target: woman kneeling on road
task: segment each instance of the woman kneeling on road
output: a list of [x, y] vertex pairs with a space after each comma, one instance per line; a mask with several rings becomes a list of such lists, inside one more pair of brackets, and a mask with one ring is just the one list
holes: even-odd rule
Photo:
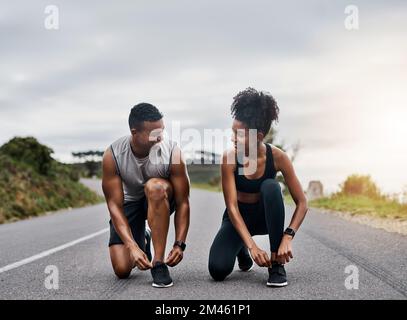
[[[291, 162], [287, 154], [275, 146], [262, 142], [270, 130], [272, 122], [278, 120], [279, 109], [275, 100], [269, 93], [259, 92], [252, 88], [248, 88], [235, 96], [231, 108], [231, 113], [234, 119], [232, 127], [234, 148], [224, 152], [221, 166], [222, 184], [226, 208], [223, 215], [221, 226], [211, 246], [209, 258], [209, 271], [214, 280], [222, 281], [232, 272], [237, 256], [239, 268], [243, 271], [249, 271], [253, 266], [253, 260], [261, 267], [268, 267], [269, 276], [267, 286], [280, 287], [288, 285], [284, 264], [289, 262], [293, 257], [291, 243], [307, 212], [307, 201]], [[279, 184], [275, 178], [278, 171], [282, 173], [296, 207], [289, 227], [284, 232], [285, 209], [281, 189]], [[271, 256], [257, 246], [252, 236], [268, 234], [269, 238]], [[248, 159], [245, 164], [242, 159]]]

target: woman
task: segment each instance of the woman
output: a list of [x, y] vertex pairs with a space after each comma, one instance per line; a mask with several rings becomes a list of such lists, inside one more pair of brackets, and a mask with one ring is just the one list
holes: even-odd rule
[[[232, 272], [237, 256], [239, 268], [243, 271], [249, 271], [253, 265], [253, 260], [261, 267], [268, 267], [269, 278], [267, 282], [267, 286], [280, 287], [288, 285], [284, 264], [289, 262], [293, 257], [291, 243], [303, 220], [307, 211], [307, 201], [289, 158], [281, 149], [262, 142], [264, 138], [270, 130], [272, 122], [278, 120], [279, 109], [275, 100], [269, 93], [259, 92], [252, 88], [248, 88], [235, 96], [231, 108], [231, 113], [234, 119], [232, 128], [234, 148], [224, 153], [221, 168], [222, 184], [226, 208], [223, 217], [221, 226], [210, 249], [209, 262], [209, 271], [214, 280], [222, 281]], [[276, 179], [276, 175], [278, 171], [282, 173], [296, 207], [289, 226], [284, 232], [284, 222], [285, 216], [283, 199], [280, 186]], [[271, 255], [257, 246], [252, 236], [265, 234], [269, 236]], [[249, 172], [253, 160], [257, 165], [254, 172]], [[249, 156], [247, 162], [242, 164], [243, 152]], [[254, 139], [248, 135], [255, 129]]]

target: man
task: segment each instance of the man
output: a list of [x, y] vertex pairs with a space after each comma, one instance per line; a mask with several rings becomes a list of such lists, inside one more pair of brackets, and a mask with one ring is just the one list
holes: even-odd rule
[[[132, 108], [129, 117], [129, 123], [131, 135], [118, 139], [105, 152], [103, 158], [103, 178], [102, 185], [110, 215], [110, 233], [109, 248], [112, 266], [115, 273], [119, 278], [127, 278], [134, 267], [144, 270], [151, 269], [153, 280], [153, 287], [169, 287], [173, 285], [167, 266], [175, 267], [182, 259], [189, 225], [190, 212], [189, 203], [189, 179], [185, 163], [180, 148], [172, 141], [163, 139], [164, 122], [162, 113], [153, 105], [146, 103], [140, 103]], [[164, 260], [170, 216], [175, 211], [175, 241], [172, 249]], [[151, 260], [150, 241], [150, 232], [146, 232], [145, 223], [146, 218], [151, 229], [151, 238], [154, 249], [154, 258]]]

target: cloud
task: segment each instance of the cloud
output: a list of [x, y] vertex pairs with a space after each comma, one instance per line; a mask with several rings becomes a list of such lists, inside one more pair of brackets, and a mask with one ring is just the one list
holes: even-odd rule
[[[322, 1], [250, 1], [122, 1], [119, 5], [109, 1], [53, 1], [60, 9], [60, 31], [48, 31], [43, 26], [45, 1], [27, 2], [19, 1], [3, 1], [0, 22], [0, 143], [16, 135], [34, 135], [52, 147], [60, 159], [68, 159], [71, 151], [106, 148], [113, 140], [127, 133], [127, 116], [132, 105], [142, 101], [154, 103], [164, 112], [166, 121], [179, 120], [184, 128], [195, 128], [202, 132], [206, 128], [229, 128], [231, 122], [229, 108], [233, 97], [238, 91], [250, 86], [272, 92], [280, 106], [279, 138], [291, 144], [299, 140], [303, 147], [297, 161], [298, 173], [304, 184], [319, 176], [334, 187], [348, 170], [358, 170], [370, 162], [372, 171], [382, 177], [383, 166], [371, 160], [375, 141], [370, 138], [377, 124], [382, 131], [389, 129], [388, 122], [404, 111], [406, 96], [401, 84], [407, 80], [405, 56], [406, 4], [402, 1], [356, 1], [361, 16], [360, 30], [351, 33], [343, 27], [345, 1], [328, 2]], [[331, 176], [327, 175], [340, 167], [341, 151], [347, 160], [343, 170]], [[379, 123], [384, 110], [390, 115], [386, 125]], [[398, 139], [387, 151], [393, 152], [401, 146]], [[394, 189], [403, 183], [400, 179], [389, 187]]]

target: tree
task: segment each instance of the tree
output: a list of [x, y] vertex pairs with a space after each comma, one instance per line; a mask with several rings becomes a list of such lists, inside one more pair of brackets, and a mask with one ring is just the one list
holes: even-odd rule
[[263, 142], [272, 144], [280, 149], [285, 152], [289, 153], [290, 161], [294, 162], [299, 152], [300, 148], [300, 143], [299, 141], [290, 147], [287, 147], [284, 142], [284, 140], [280, 143], [275, 142], [278, 131], [272, 127], [270, 131], [266, 136]]
[[340, 193], [347, 195], [361, 195], [369, 197], [375, 199], [381, 197], [381, 192], [379, 188], [373, 181], [369, 175], [360, 175], [354, 174], [349, 176], [348, 176], [341, 186], [341, 190]]
[[[272, 144], [288, 154], [291, 161], [293, 163], [298, 155], [298, 154], [301, 147], [299, 141], [290, 147], [287, 147], [283, 141], [280, 143], [274, 142], [276, 141], [277, 133], [278, 133], [276, 129], [272, 127], [268, 134], [266, 136], [264, 140], [265, 143], [269, 143]], [[282, 174], [279, 173], [276, 178], [278, 182], [282, 183], [284, 186], [284, 193], [287, 193], [288, 191], [287, 185]]]
[[79, 160], [84, 160], [85, 162], [89, 161], [93, 161], [97, 162], [102, 160], [101, 159], [103, 156], [104, 152], [95, 150], [96, 151], [90, 150], [89, 151], [79, 152], [72, 152], [72, 156], [81, 159]]
[[52, 158], [53, 150], [45, 145], [40, 144], [36, 138], [32, 137], [15, 137], [0, 147], [0, 152], [9, 156], [13, 159], [20, 162], [27, 164], [39, 173], [43, 175], [48, 175], [52, 167], [53, 162], [56, 161]]
[[85, 168], [86, 171], [85, 176], [91, 177], [96, 176], [99, 174], [100, 169], [101, 165], [101, 161], [104, 153], [103, 151], [91, 150], [87, 151], [79, 152], [72, 152], [72, 156], [76, 158], [78, 158]]

